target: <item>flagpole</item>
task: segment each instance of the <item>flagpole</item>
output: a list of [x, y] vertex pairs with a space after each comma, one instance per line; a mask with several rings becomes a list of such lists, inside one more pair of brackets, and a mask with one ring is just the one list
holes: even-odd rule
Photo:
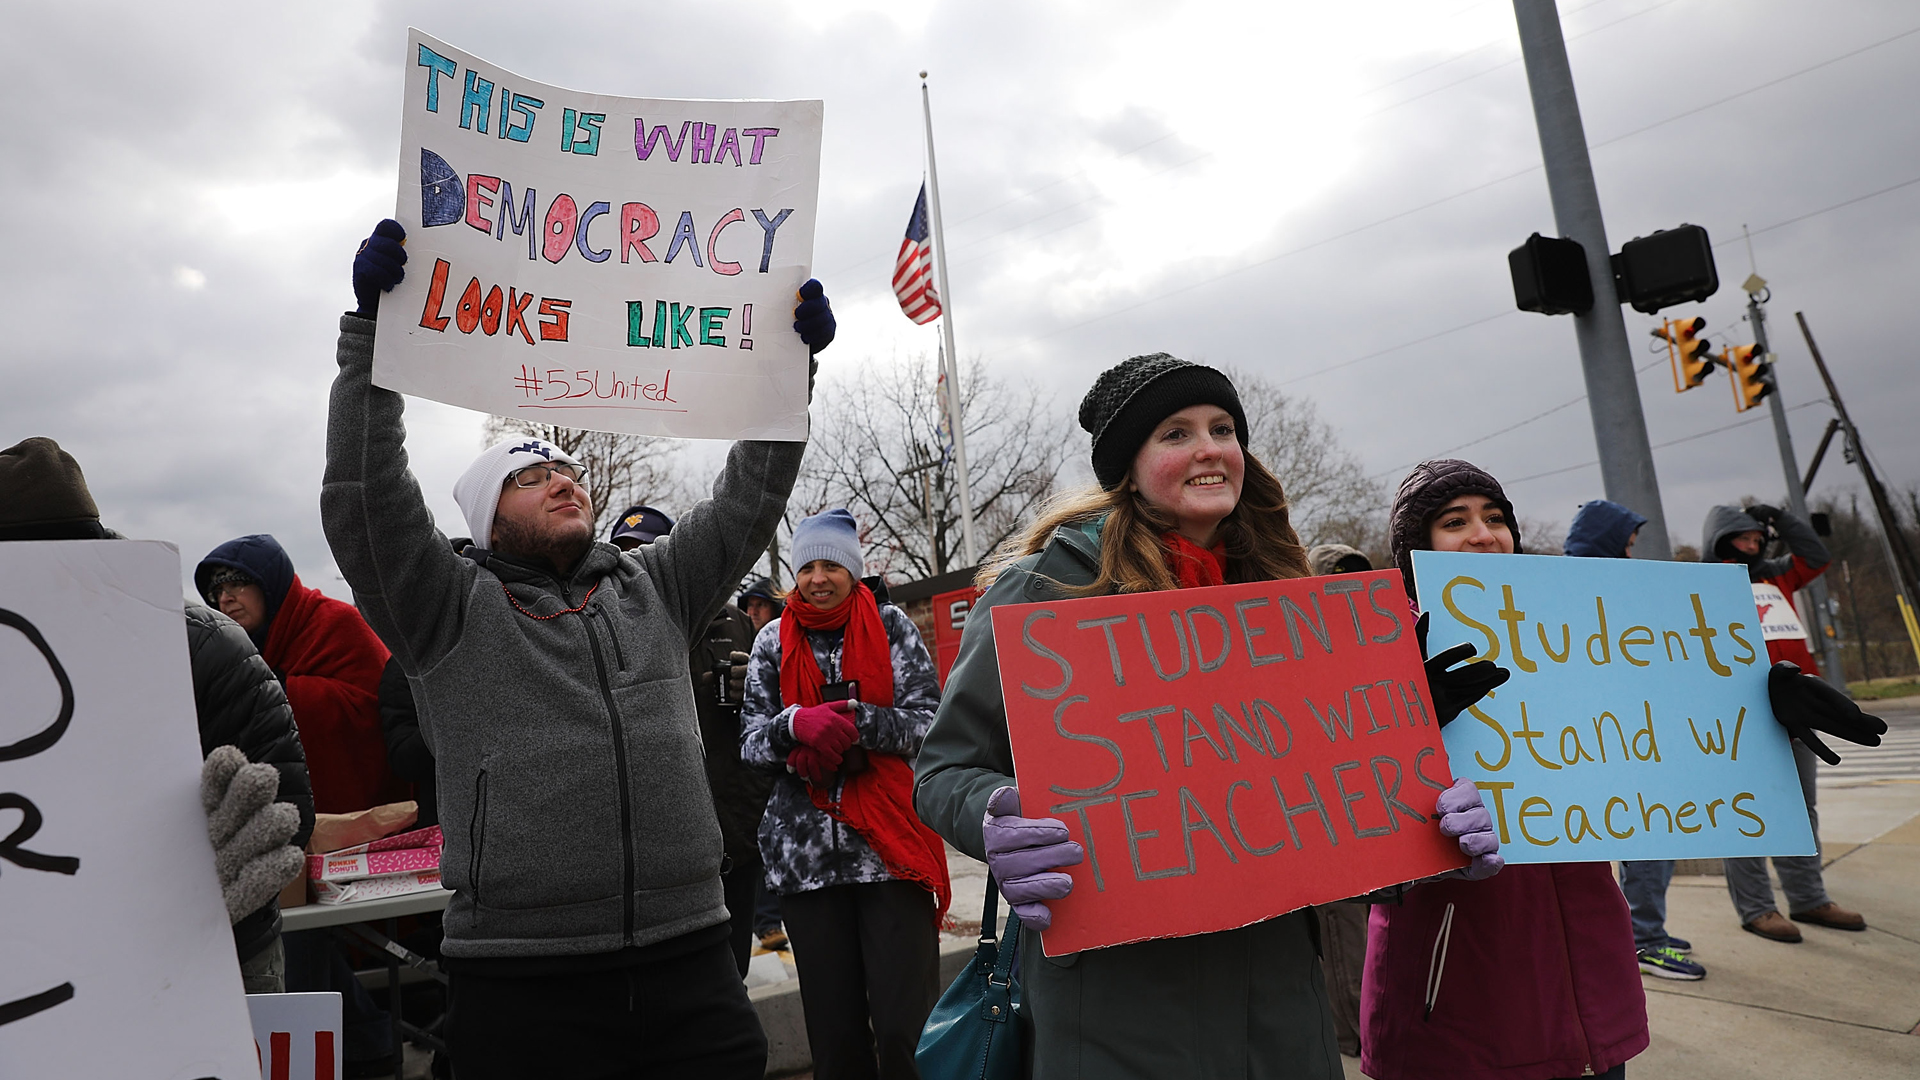
[[962, 409], [952, 322], [952, 295], [948, 278], [931, 119], [930, 96], [926, 82], [927, 72], [921, 74], [927, 154], [929, 209], [934, 240], [936, 280], [941, 308], [941, 323], [944, 342], [943, 368], [947, 378], [948, 404], [951, 424], [961, 510], [963, 553], [968, 567], [977, 566], [979, 562], [976, 544]]

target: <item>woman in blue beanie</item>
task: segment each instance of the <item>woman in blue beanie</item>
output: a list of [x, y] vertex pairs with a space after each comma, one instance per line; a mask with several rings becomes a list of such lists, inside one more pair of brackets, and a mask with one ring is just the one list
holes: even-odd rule
[[797, 581], [779, 618], [763, 627], [751, 650], [742, 715], [742, 761], [778, 776], [758, 833], [769, 889], [780, 895], [782, 917], [793, 949], [816, 1078], [914, 1079], [917, 1039], [938, 994], [938, 927], [951, 897], [943, 844], [912, 810], [912, 766], [940, 699], [933, 663], [910, 618], [890, 603], [882, 604], [865, 581], [857, 524], [844, 508], [805, 518], [794, 531], [792, 549]]

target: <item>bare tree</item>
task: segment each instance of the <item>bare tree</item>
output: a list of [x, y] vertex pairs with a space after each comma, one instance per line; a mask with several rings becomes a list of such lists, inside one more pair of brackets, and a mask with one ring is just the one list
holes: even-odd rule
[[[811, 440], [788, 512], [788, 526], [809, 514], [844, 505], [863, 527], [869, 572], [919, 578], [964, 566], [956, 465], [946, 453], [938, 431], [940, 421], [938, 364], [922, 354], [875, 363], [823, 385], [815, 400]], [[1042, 500], [1053, 491], [1057, 474], [1081, 436], [1051, 396], [990, 377], [976, 358], [963, 373], [962, 396], [977, 544], [981, 558], [1024, 525]]]
[[636, 503], [644, 503], [675, 515], [697, 501], [693, 485], [687, 482], [679, 463], [679, 445], [675, 440], [569, 428], [511, 417], [489, 416], [482, 431], [487, 446], [511, 436], [521, 435], [546, 440], [582, 462], [588, 470], [587, 485], [594, 507], [594, 535], [603, 539], [611, 528], [615, 516]]
[[1367, 475], [1358, 458], [1342, 444], [1335, 430], [1319, 417], [1312, 399], [1289, 395], [1261, 377], [1242, 370], [1226, 368], [1240, 395], [1250, 428], [1249, 448], [1281, 481], [1292, 508], [1292, 521], [1304, 544], [1345, 543], [1377, 557], [1387, 548], [1385, 509], [1390, 497], [1383, 484]]

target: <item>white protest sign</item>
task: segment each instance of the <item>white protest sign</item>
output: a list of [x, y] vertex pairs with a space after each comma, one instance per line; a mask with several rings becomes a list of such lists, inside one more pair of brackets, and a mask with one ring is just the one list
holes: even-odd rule
[[1764, 640], [1806, 640], [1807, 636], [1793, 604], [1777, 586], [1764, 582], [1754, 582], [1751, 586]]
[[0, 1076], [241, 1080], [258, 1074], [239, 969], [198, 794], [201, 761], [183, 617], [178, 552], [171, 544], [144, 541], [0, 542], [0, 837]]
[[343, 1004], [338, 992], [311, 993], [249, 994], [246, 998], [262, 1080], [342, 1080]]
[[809, 276], [817, 208], [822, 102], [656, 100], [595, 95], [535, 83], [411, 29], [408, 40], [396, 219], [407, 229], [406, 280], [381, 299], [373, 379], [383, 387], [477, 410], [574, 427], [649, 435], [805, 440], [810, 353], [792, 329], [796, 290]]

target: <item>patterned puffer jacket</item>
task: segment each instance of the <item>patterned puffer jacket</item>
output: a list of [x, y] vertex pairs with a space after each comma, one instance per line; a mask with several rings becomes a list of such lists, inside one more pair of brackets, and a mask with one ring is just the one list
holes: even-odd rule
[[[777, 775], [758, 833], [768, 888], [784, 896], [829, 886], [893, 880], [882, 861], [858, 833], [815, 807], [805, 784], [785, 767], [787, 755], [797, 745], [791, 733], [791, 718], [797, 707], [783, 704], [780, 686], [780, 621], [770, 621], [754, 639], [742, 712], [742, 762]], [[879, 609], [889, 642], [894, 681], [894, 705], [887, 708], [861, 702], [855, 711], [859, 745], [870, 751], [898, 754], [913, 763], [939, 704], [939, 688], [933, 661], [911, 619], [896, 606], [882, 602]], [[839, 630], [807, 631], [819, 668], [828, 682], [839, 681], [842, 638]]]

